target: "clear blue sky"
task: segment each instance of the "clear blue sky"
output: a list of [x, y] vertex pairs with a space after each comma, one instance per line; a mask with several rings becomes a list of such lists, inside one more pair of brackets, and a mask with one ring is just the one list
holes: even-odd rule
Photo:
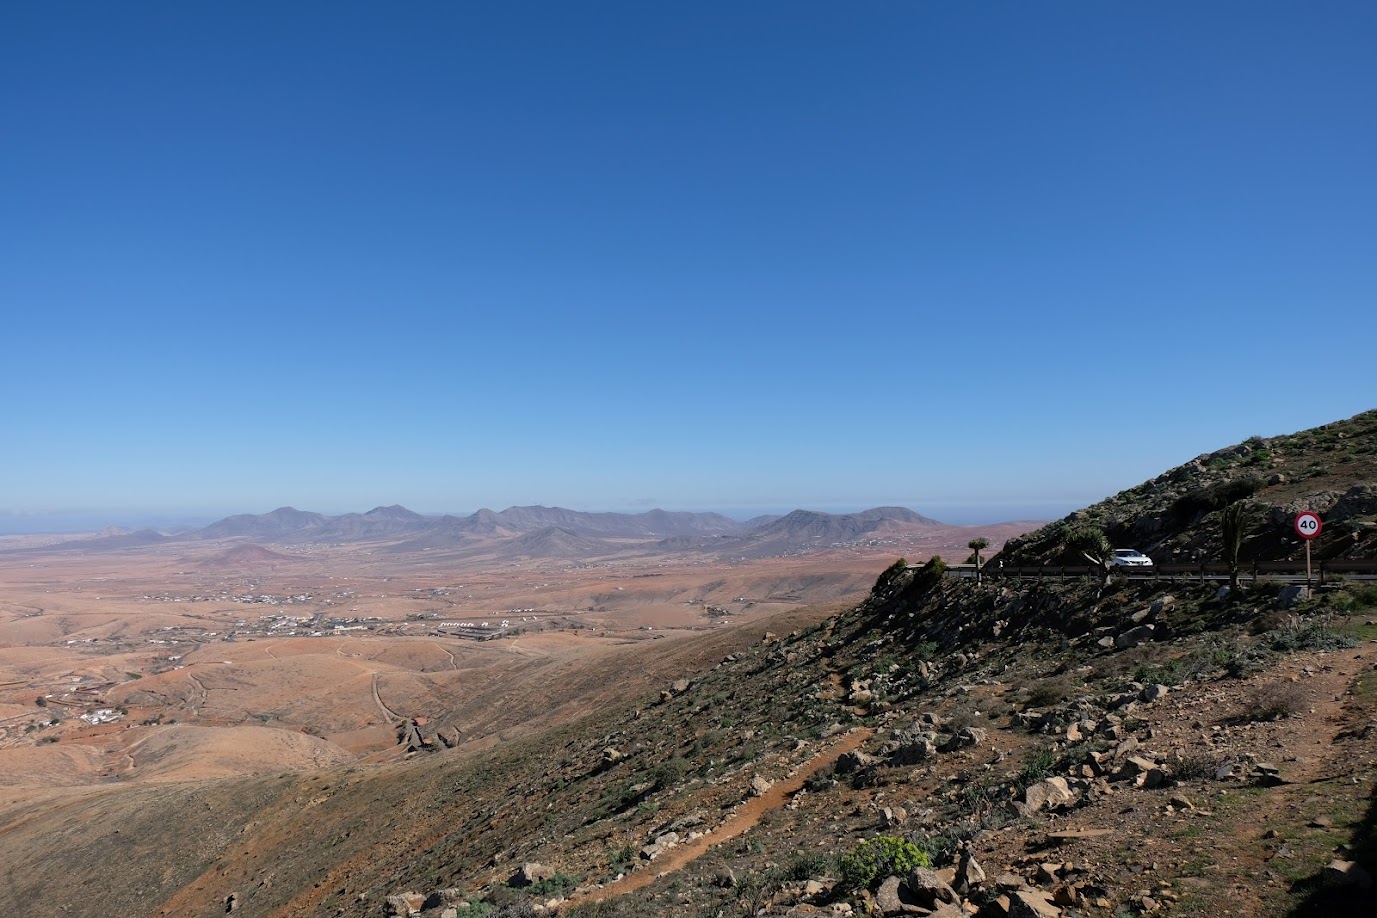
[[283, 504], [335, 513], [397, 501], [425, 513], [536, 503], [586, 509], [840, 510], [899, 503], [951, 522], [1058, 516], [1221, 445], [1321, 424], [1377, 406], [1377, 11], [1373, 2], [517, 2], [505, 3], [8, 3], [0, 11], [0, 489], [0, 514], [83, 513], [97, 520], [264, 511]]

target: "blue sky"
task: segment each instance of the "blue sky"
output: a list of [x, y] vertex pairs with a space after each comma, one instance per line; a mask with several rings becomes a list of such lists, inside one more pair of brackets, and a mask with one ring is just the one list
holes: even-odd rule
[[427, 513], [537, 503], [587, 509], [844, 510], [897, 502], [952, 523], [1058, 516], [1219, 446], [1321, 424], [1377, 406], [1377, 118], [1377, 6], [1367, 2], [1055, 3], [970, 2], [518, 3], [7, 4], [0, 12], [0, 306], [5, 317], [0, 380], [0, 517], [107, 520], [266, 511], [283, 504], [335, 513], [397, 502]]

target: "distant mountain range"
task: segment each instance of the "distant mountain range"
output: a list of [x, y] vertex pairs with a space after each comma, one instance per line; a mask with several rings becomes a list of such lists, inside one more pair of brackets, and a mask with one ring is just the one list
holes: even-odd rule
[[544, 506], [513, 507], [497, 512], [484, 508], [468, 516], [426, 516], [397, 505], [335, 516], [283, 507], [264, 514], [243, 514], [227, 517], [198, 530], [169, 534], [148, 530], [135, 532], [113, 531], [51, 547], [91, 551], [116, 550], [188, 541], [229, 540], [278, 545], [387, 543], [378, 547], [394, 553], [437, 551], [490, 554], [514, 558], [584, 558], [635, 551], [702, 551], [756, 557], [947, 528], [944, 524], [903, 507], [880, 507], [849, 515], [797, 510], [783, 516], [761, 516], [741, 523], [717, 513], [671, 512], [657, 509], [635, 514], [578, 511]]

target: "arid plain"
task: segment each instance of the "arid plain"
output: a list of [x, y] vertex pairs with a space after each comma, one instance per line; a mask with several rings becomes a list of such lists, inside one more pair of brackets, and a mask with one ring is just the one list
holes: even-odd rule
[[[886, 518], [858, 538], [832, 540], [815, 527], [843, 518], [813, 513], [799, 538], [756, 551], [704, 551], [704, 545], [626, 538], [532, 553], [530, 535], [472, 541], [463, 552], [397, 550], [398, 540], [312, 542], [309, 537], [141, 539], [127, 535], [0, 538], [0, 808], [26, 805], [41, 797], [128, 785], [388, 762], [446, 747], [483, 748], [529, 730], [578, 717], [600, 702], [622, 699], [623, 687], [607, 673], [634, 672], [647, 642], [667, 641], [802, 607], [832, 608], [859, 599], [895, 557], [963, 559], [974, 536], [989, 538], [991, 551], [1033, 524], [1013, 523], [973, 528]], [[596, 673], [596, 683], [574, 689], [580, 673]], [[552, 532], [540, 529], [537, 540], [548, 547]]]

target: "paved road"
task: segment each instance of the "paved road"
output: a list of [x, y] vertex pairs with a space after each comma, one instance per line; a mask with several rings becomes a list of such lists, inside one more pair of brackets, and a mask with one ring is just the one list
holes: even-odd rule
[[[1207, 572], [1202, 575], [1199, 571], [1163, 573], [1141, 570], [1128, 571], [1120, 569], [1115, 571], [1114, 576], [1132, 580], [1152, 580], [1168, 582], [1212, 581], [1227, 583], [1231, 577], [1226, 573]], [[1049, 566], [1040, 573], [1001, 573], [996, 569], [982, 570], [982, 576], [989, 580], [1016, 579], [1063, 579], [1094, 576], [1099, 577], [1098, 573], [1083, 572], [1077, 569], [1067, 569], [1063, 575], [1061, 568]], [[1254, 577], [1249, 570], [1240, 571], [1240, 583], [1247, 584], [1260, 580], [1277, 581], [1287, 583], [1306, 583], [1307, 576], [1303, 569], [1297, 572], [1267, 572]], [[1325, 582], [1345, 581], [1377, 581], [1377, 574], [1345, 572], [1325, 574]], [[976, 575], [974, 569], [962, 567], [950, 567], [946, 572], [947, 576], [970, 579]], [[1317, 570], [1308, 579], [1317, 585], [1322, 581]]]

